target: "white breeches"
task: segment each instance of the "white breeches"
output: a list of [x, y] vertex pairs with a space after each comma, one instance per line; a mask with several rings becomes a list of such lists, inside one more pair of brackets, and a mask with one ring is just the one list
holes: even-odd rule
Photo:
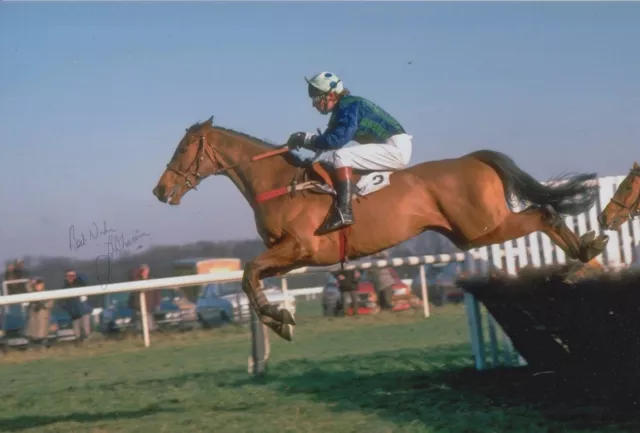
[[407, 134], [399, 134], [391, 137], [383, 144], [362, 144], [323, 152], [316, 157], [314, 161], [324, 162], [335, 168], [346, 167], [350, 167], [356, 170], [365, 170], [369, 171], [376, 170], [390, 171], [402, 169], [409, 163], [412, 152], [412, 136]]

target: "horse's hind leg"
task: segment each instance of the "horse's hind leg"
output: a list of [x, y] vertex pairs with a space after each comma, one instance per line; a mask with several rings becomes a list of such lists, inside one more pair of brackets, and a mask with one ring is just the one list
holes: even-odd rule
[[561, 216], [549, 209], [537, 207], [531, 207], [519, 213], [512, 213], [495, 229], [479, 238], [472, 241], [472, 247], [483, 246], [513, 240], [537, 231], [543, 231], [557, 245], [561, 248], [570, 259], [579, 260], [584, 263], [588, 263], [605, 249], [609, 238], [605, 236], [595, 237], [595, 232], [590, 232], [579, 238], [565, 223]]
[[266, 278], [283, 274], [296, 267], [294, 263], [301, 258], [301, 249], [299, 243], [292, 238], [287, 238], [272, 247], [264, 253], [245, 265], [242, 287], [248, 297], [251, 307], [258, 315], [261, 321], [272, 329], [282, 338], [292, 341], [293, 329], [296, 323], [293, 314], [286, 309], [281, 309], [269, 303], [260, 285], [260, 280]]

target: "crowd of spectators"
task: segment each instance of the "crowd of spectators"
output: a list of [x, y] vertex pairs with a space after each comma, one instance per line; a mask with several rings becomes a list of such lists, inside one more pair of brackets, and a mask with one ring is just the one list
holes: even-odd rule
[[[86, 296], [47, 301], [31, 302], [24, 308], [18, 305], [12, 307], [14, 312], [21, 310], [26, 318], [22, 335], [29, 340], [32, 346], [41, 346], [46, 345], [52, 312], [56, 307], [67, 313], [72, 321], [75, 334], [78, 342], [82, 342], [92, 337], [95, 323], [92, 319], [93, 308], [88, 301]], [[5, 286], [3, 295], [8, 295], [47, 290], [44, 278], [37, 276], [32, 276], [25, 267], [24, 260], [18, 259], [5, 264], [4, 281], [10, 283]], [[77, 273], [75, 269], [67, 268], [60, 282], [54, 287], [66, 289], [82, 287], [89, 285], [86, 277]], [[152, 312], [161, 304], [161, 292], [157, 290], [145, 291], [145, 296], [147, 311]], [[149, 265], [142, 264], [131, 269], [130, 281], [134, 281], [149, 278], [150, 270]], [[140, 320], [140, 297], [138, 292], [132, 292], [128, 299], [128, 305], [134, 312], [134, 320]], [[148, 317], [149, 330], [155, 330], [157, 327], [150, 313]], [[0, 318], [9, 309], [0, 307]]]
[[[66, 312], [72, 320], [74, 330], [80, 343], [92, 336], [91, 314], [93, 309], [87, 301], [86, 297], [75, 297], [65, 299], [33, 302], [29, 303], [24, 310], [26, 318], [23, 334], [33, 345], [39, 346], [45, 344], [48, 336], [51, 316], [53, 309], [57, 307]], [[6, 264], [4, 275], [4, 282], [9, 282], [4, 287], [4, 295], [8, 295], [32, 292], [38, 292], [46, 290], [44, 278], [32, 275], [25, 267], [23, 259], [17, 259]], [[70, 288], [81, 287], [87, 285], [86, 279], [78, 275], [74, 269], [66, 269], [64, 279], [57, 287]], [[0, 308], [0, 315], [6, 312], [9, 308]], [[21, 306], [16, 306], [13, 311], [22, 308]]]

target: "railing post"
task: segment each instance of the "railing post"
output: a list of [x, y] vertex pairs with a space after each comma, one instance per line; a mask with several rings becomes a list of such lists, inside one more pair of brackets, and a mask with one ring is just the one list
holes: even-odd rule
[[420, 278], [423, 303], [423, 309], [425, 318], [430, 316], [430, 311], [428, 293], [428, 289], [426, 275], [425, 266], [424, 264], [419, 266]]
[[249, 373], [253, 373], [254, 377], [260, 377], [264, 375], [266, 371], [266, 345], [264, 329], [263, 325], [255, 312], [251, 309], [251, 326], [252, 348], [252, 359], [249, 366]]
[[482, 319], [479, 303], [473, 295], [465, 291], [464, 296], [465, 304], [467, 311], [468, 322], [472, 349], [475, 365], [477, 370], [484, 370], [486, 366], [485, 358], [485, 354]]
[[146, 298], [145, 291], [140, 291], [139, 294], [140, 309], [142, 325], [143, 338], [145, 347], [149, 347], [150, 343], [148, 323], [147, 319], [148, 315], [146, 303]]
[[288, 299], [288, 285], [287, 278], [282, 276], [281, 281], [281, 289], [284, 296], [284, 307], [288, 309], [290, 307]]

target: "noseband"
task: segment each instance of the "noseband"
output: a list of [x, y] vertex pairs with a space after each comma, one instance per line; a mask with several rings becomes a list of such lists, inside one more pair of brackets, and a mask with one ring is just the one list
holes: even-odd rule
[[[640, 203], [640, 192], [637, 197], [630, 207], [613, 197], [610, 201], [614, 204], [629, 212], [630, 218], [634, 218], [639, 215], [640, 215], [640, 211], [639, 207]], [[633, 177], [640, 177], [640, 169], [631, 169], [629, 174]]]

